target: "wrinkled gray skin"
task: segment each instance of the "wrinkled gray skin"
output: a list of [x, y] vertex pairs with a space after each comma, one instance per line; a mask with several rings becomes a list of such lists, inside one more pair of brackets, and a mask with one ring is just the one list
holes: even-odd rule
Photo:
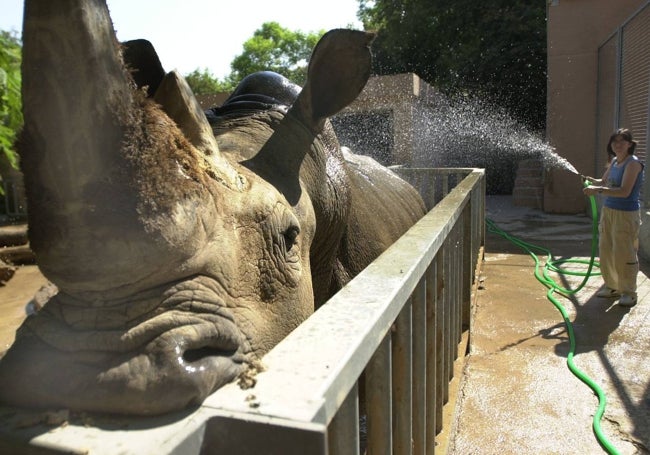
[[233, 380], [297, 326], [424, 214], [424, 206], [414, 190], [371, 159], [343, 155], [327, 118], [352, 102], [364, 87], [370, 71], [369, 34], [339, 29], [325, 34], [314, 50], [303, 90], [272, 73], [260, 73], [247, 78], [223, 107], [203, 113], [183, 79], [174, 72], [164, 74], [147, 42], [132, 43], [124, 54], [132, 73], [125, 66], [103, 0], [27, 0], [23, 33], [23, 94], [25, 125], [19, 149], [28, 194], [30, 238], [40, 269], [60, 290], [38, 314], [29, 317], [18, 331], [16, 341], [0, 363], [0, 401], [9, 405], [147, 415], [164, 413], [200, 403], [211, 392]]
[[[315, 303], [316, 309], [370, 263], [424, 214], [424, 205], [416, 191], [393, 173], [370, 158], [349, 153], [344, 157], [331, 124], [328, 120], [322, 127], [309, 126], [309, 132], [302, 140], [310, 143], [295, 146], [299, 148], [308, 147], [309, 151], [302, 162], [300, 176], [314, 208], [316, 217], [316, 230], [310, 253]], [[271, 132], [251, 136], [249, 131], [268, 127], [269, 123], [277, 122], [300, 95], [301, 88], [280, 75], [270, 72], [260, 72], [247, 77], [221, 107], [208, 110], [207, 115], [222, 152], [233, 160], [257, 166], [257, 172], [269, 181], [283, 181], [282, 173], [274, 167], [282, 155], [278, 148], [263, 146]], [[255, 164], [264, 153], [257, 154], [260, 149], [270, 153], [262, 166]], [[310, 78], [317, 79], [318, 75], [310, 68]], [[307, 127], [302, 119], [299, 129]], [[311, 65], [318, 63], [314, 54]], [[351, 32], [341, 30], [336, 33], [347, 34]]]

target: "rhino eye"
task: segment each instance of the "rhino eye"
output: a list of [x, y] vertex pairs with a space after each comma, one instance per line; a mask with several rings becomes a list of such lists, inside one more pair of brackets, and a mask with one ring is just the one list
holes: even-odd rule
[[277, 297], [283, 290], [294, 289], [299, 285], [302, 275], [302, 261], [300, 243], [301, 230], [299, 221], [293, 213], [282, 204], [277, 204], [262, 225], [262, 230], [266, 248], [263, 249], [263, 256], [259, 261], [261, 298], [266, 301], [270, 301]]
[[290, 251], [293, 246], [297, 243], [296, 240], [300, 232], [300, 228], [295, 225], [291, 225], [283, 232], [285, 247], [287, 252]]

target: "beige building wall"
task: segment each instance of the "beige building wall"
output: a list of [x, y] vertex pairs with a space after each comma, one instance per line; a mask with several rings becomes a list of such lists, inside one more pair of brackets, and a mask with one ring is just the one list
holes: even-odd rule
[[364, 89], [354, 102], [342, 110], [339, 115], [355, 113], [389, 112], [392, 119], [392, 145], [390, 165], [400, 164], [398, 165], [413, 166], [418, 146], [415, 115], [419, 101], [435, 99], [435, 90], [413, 73], [405, 73], [392, 75], [370, 77]]
[[[596, 147], [597, 121], [596, 106], [597, 96], [598, 48], [621, 24], [648, 0], [550, 0], [548, 4], [547, 41], [548, 73], [547, 110], [547, 139], [556, 149], [557, 153], [571, 162], [581, 174], [593, 175], [603, 170], [595, 168], [594, 151]], [[554, 213], [578, 213], [586, 210], [586, 200], [581, 191], [580, 177], [562, 170], [552, 170], [545, 176], [544, 211]]]

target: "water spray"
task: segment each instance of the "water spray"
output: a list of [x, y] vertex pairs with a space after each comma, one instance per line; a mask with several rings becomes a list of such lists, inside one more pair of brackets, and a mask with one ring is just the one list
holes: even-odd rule
[[517, 162], [527, 159], [539, 160], [547, 168], [560, 168], [576, 175], [580, 174], [569, 161], [559, 155], [554, 147], [541, 137], [501, 108], [476, 98], [459, 98], [453, 99], [437, 94], [435, 100], [422, 106], [415, 111], [413, 137], [414, 148], [413, 155], [414, 166], [437, 167], [474, 167], [485, 168], [489, 194], [492, 187], [496, 193], [510, 193], [515, 180]]
[[539, 135], [514, 118], [504, 109], [477, 98], [467, 97], [452, 98], [438, 92], [431, 93], [418, 100], [413, 107], [411, 128], [394, 128], [392, 116], [379, 110], [361, 116], [349, 114], [334, 117], [333, 122], [341, 143], [349, 147], [357, 153], [366, 154], [387, 165], [407, 164], [399, 161], [400, 156], [394, 156], [393, 151], [398, 144], [408, 144], [410, 159], [409, 165], [413, 167], [472, 167], [485, 169], [488, 194], [508, 194], [512, 192], [518, 162], [525, 159], [535, 159], [541, 161], [546, 168], [560, 168], [579, 176], [575, 167], [564, 158], [558, 155], [555, 149]]
[[[592, 426], [595, 436], [602, 447], [611, 455], [616, 455], [620, 453], [602, 431], [600, 423], [604, 414], [606, 405], [606, 396], [601, 387], [585, 373], [575, 365], [574, 358], [576, 343], [572, 324], [565, 308], [554, 294], [558, 293], [566, 297], [576, 293], [583, 288], [591, 276], [601, 275], [599, 272], [592, 273], [593, 268], [601, 265], [595, 260], [598, 240], [598, 223], [597, 210], [594, 196], [589, 196], [593, 223], [592, 228], [591, 259], [587, 261], [580, 259], [572, 259], [554, 260], [549, 250], [523, 241], [502, 231], [491, 220], [486, 219], [487, 228], [489, 232], [499, 235], [525, 250], [535, 260], [535, 276], [542, 284], [548, 288], [547, 295], [548, 300], [556, 307], [561, 314], [567, 330], [570, 346], [567, 358], [567, 366], [572, 373], [592, 390], [598, 399], [598, 407], [593, 417]], [[550, 272], [554, 272], [568, 275], [583, 276], [582, 282], [574, 289], [565, 288], [557, 284], [550, 276]], [[562, 266], [569, 263], [589, 264], [586, 272], [577, 272], [563, 269]], [[540, 261], [535, 251], [546, 253], [547, 257], [543, 271], [540, 271]], [[589, 182], [585, 180], [583, 185], [588, 186]], [[575, 174], [580, 175], [576, 170]]]
[[541, 155], [541, 158], [544, 164], [550, 167], [560, 168], [568, 171], [576, 175], [581, 176], [584, 181], [585, 176], [581, 175], [573, 165], [565, 158], [557, 154], [553, 148], [549, 148], [549, 149], [546, 153]]

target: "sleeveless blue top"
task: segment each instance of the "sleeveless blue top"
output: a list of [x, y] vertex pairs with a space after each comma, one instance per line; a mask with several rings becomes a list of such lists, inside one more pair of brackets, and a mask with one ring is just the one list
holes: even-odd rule
[[[643, 169], [644, 165], [641, 162], [642, 169], [637, 177], [633, 188], [629, 195], [625, 198], [606, 196], [604, 200], [604, 206], [614, 209], [624, 211], [634, 211], [640, 209], [640, 194], [644, 173]], [[610, 168], [607, 182], [607, 186], [612, 188], [621, 186], [622, 181], [625, 169], [632, 160], [639, 161], [638, 157], [634, 155], [630, 155], [630, 159], [625, 161], [624, 165], [616, 166], [616, 157]]]

